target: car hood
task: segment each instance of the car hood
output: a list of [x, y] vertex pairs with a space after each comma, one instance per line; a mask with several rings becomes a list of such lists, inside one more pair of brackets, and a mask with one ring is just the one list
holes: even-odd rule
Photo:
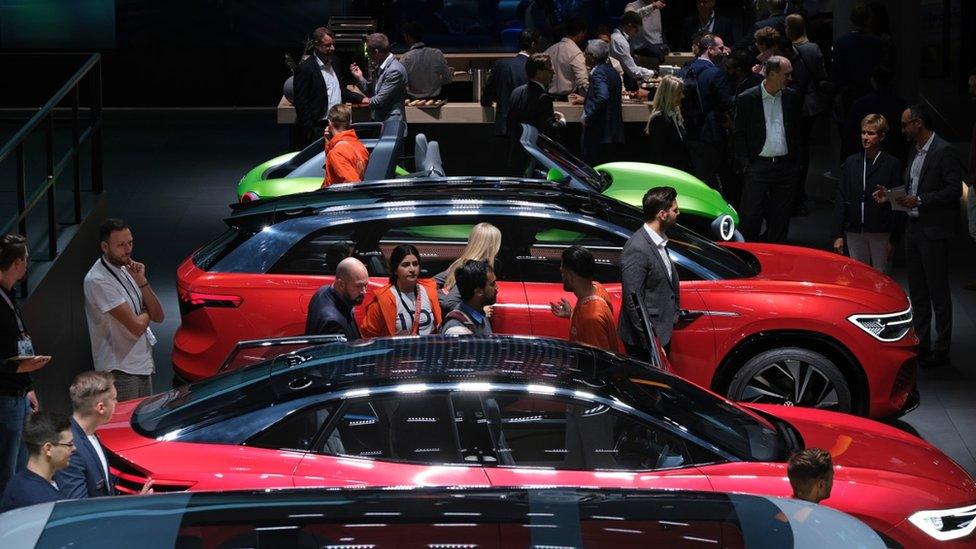
[[710, 219], [726, 214], [731, 216], [738, 226], [739, 216], [733, 207], [716, 191], [691, 174], [667, 166], [635, 162], [614, 162], [597, 166], [596, 170], [608, 173], [612, 179], [612, 184], [602, 194], [640, 208], [644, 194], [650, 188], [662, 185], [673, 186], [678, 191], [680, 208], [683, 212], [702, 216]]
[[941, 451], [922, 439], [893, 427], [874, 421], [850, 415], [806, 408], [769, 405], [748, 405], [752, 408], [784, 420], [800, 432], [805, 447], [823, 448], [829, 451], [836, 466], [871, 469], [927, 479], [944, 485], [961, 502], [970, 503], [976, 500], [976, 484], [964, 470]]

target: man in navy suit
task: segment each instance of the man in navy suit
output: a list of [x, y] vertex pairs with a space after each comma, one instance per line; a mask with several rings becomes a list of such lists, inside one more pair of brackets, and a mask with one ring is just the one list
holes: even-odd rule
[[719, 189], [718, 173], [725, 155], [725, 146], [727, 136], [725, 128], [733, 101], [732, 91], [727, 79], [725, 60], [728, 54], [728, 50], [720, 36], [712, 34], [705, 34], [698, 41], [699, 57], [679, 73], [687, 85], [693, 81], [698, 85], [691, 92], [697, 91], [698, 97], [697, 101], [692, 97], [687, 100], [697, 102], [695, 113], [685, 112], [686, 142], [692, 157], [692, 165], [696, 176], [712, 188]]
[[96, 429], [110, 420], [116, 408], [118, 394], [114, 386], [114, 376], [109, 372], [84, 371], [77, 376], [69, 389], [69, 393], [73, 408], [73, 415], [70, 421], [75, 450], [67, 467], [56, 473], [55, 479], [62, 497], [66, 499], [76, 499], [114, 495], [114, 479], [109, 470], [106, 455], [95, 433]]
[[624, 143], [624, 126], [622, 116], [622, 81], [619, 75], [609, 62], [609, 45], [603, 41], [594, 39], [589, 41], [585, 50], [585, 61], [590, 70], [590, 78], [583, 109], [581, 146], [582, 160], [591, 165], [597, 165], [608, 161], [608, 148]]
[[786, 4], [786, 0], [768, 0], [767, 4], [769, 12], [767, 17], [754, 23], [751, 34], [760, 29], [766, 27], [773, 27], [782, 34], [785, 34]]
[[485, 83], [481, 98], [481, 106], [488, 107], [495, 103], [495, 114], [494, 127], [496, 136], [507, 136], [507, 118], [509, 107], [509, 98], [512, 91], [527, 82], [527, 77], [525, 69], [526, 62], [531, 54], [535, 53], [539, 37], [538, 32], [532, 29], [526, 29], [521, 32], [519, 39], [519, 52], [514, 57], [497, 60]]
[[62, 498], [54, 478], [56, 472], [66, 467], [74, 450], [74, 443], [68, 418], [51, 412], [40, 411], [29, 415], [24, 425], [23, 438], [29, 453], [27, 468], [10, 479], [0, 499], [0, 512], [42, 503], [57, 501]]
[[306, 326], [306, 335], [319, 335], [336, 334], [345, 336], [347, 341], [359, 339], [361, 335], [353, 315], [353, 307], [363, 302], [369, 279], [366, 266], [356, 258], [348, 257], [339, 262], [336, 268], [335, 280], [333, 284], [319, 289], [310, 301]]

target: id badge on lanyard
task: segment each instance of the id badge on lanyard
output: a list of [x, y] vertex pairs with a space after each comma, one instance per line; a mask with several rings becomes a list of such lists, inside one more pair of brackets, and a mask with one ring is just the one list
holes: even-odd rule
[[3, 299], [13, 312], [15, 317], [19, 333], [19, 338], [17, 342], [18, 356], [34, 356], [35, 354], [31, 339], [26, 331], [20, 314], [10, 297], [2, 290], [0, 290], [0, 295], [2, 295]]
[[[114, 277], [133, 304], [133, 312], [138, 315], [141, 311], [140, 301], [132, 296], [127, 285], [115, 272], [110, 269], [103, 259], [100, 259], [100, 261], [106, 271]], [[151, 348], [157, 343], [157, 339], [153, 333], [150, 327], [147, 326], [145, 333], [148, 342]], [[139, 291], [135, 288], [137, 295]]]

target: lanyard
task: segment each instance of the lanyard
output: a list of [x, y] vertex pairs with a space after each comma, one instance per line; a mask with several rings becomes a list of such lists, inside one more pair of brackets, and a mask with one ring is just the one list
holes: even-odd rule
[[401, 303], [405, 309], [413, 318], [413, 324], [411, 328], [411, 335], [417, 335], [419, 331], [419, 327], [421, 306], [421, 299], [420, 292], [422, 289], [419, 284], [415, 288], [415, 309], [411, 310], [403, 297], [403, 295], [397, 287], [396, 289]]
[[22, 334], [26, 331], [20, 315], [19, 311], [10, 298], [7, 293], [4, 289], [0, 289], [0, 294], [13, 312], [16, 320], [19, 332]]
[[[866, 176], [866, 166], [867, 152], [865, 151], [863, 160], [862, 181], [862, 193], [860, 203], [862, 232], [863, 231], [863, 227], [865, 215], [865, 201], [866, 203], [865, 195], [867, 187]], [[881, 152], [879, 152], [872, 161], [872, 165], [873, 167], [880, 156]]]
[[[127, 285], [122, 280], [105, 262], [103, 257], [99, 259], [99, 260], [106, 271], [112, 275], [122, 287], [126, 294], [133, 303], [133, 310], [136, 315], [140, 314], [142, 309], [138, 302], [129, 291], [129, 287], [131, 287], [131, 283]], [[139, 294], [138, 289], [135, 294]]]

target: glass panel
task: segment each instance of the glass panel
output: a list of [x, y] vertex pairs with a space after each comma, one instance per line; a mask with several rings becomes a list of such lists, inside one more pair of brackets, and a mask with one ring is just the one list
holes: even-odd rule
[[272, 449], [284, 449], [304, 451], [309, 449], [317, 434], [331, 416], [332, 406], [322, 406], [296, 411], [248, 441], [247, 445]]
[[712, 273], [719, 279], [734, 279], [755, 277], [759, 271], [739, 256], [707, 239], [700, 236], [679, 225], [671, 228], [668, 233], [669, 241], [668, 247], [674, 252], [683, 256], [695, 264]]
[[598, 229], [543, 219], [526, 219], [521, 223], [518, 237], [521, 241], [518, 246], [519, 254], [516, 258], [524, 282], [544, 282], [561, 283], [561, 277], [559, 268], [563, 251], [573, 245], [585, 246], [594, 256], [595, 264], [594, 279], [602, 283], [620, 282], [621, 277], [619, 258], [623, 243], [619, 239]]
[[268, 272], [274, 274], [334, 275], [336, 267], [340, 261], [353, 253], [355, 242], [352, 227], [346, 225], [315, 232], [305, 238], [284, 254], [281, 258]]
[[248, 231], [241, 231], [234, 229], [229, 229], [213, 240], [205, 245], [192, 256], [192, 260], [195, 266], [204, 271], [208, 271], [222, 259], [244, 242], [250, 238], [255, 233]]

